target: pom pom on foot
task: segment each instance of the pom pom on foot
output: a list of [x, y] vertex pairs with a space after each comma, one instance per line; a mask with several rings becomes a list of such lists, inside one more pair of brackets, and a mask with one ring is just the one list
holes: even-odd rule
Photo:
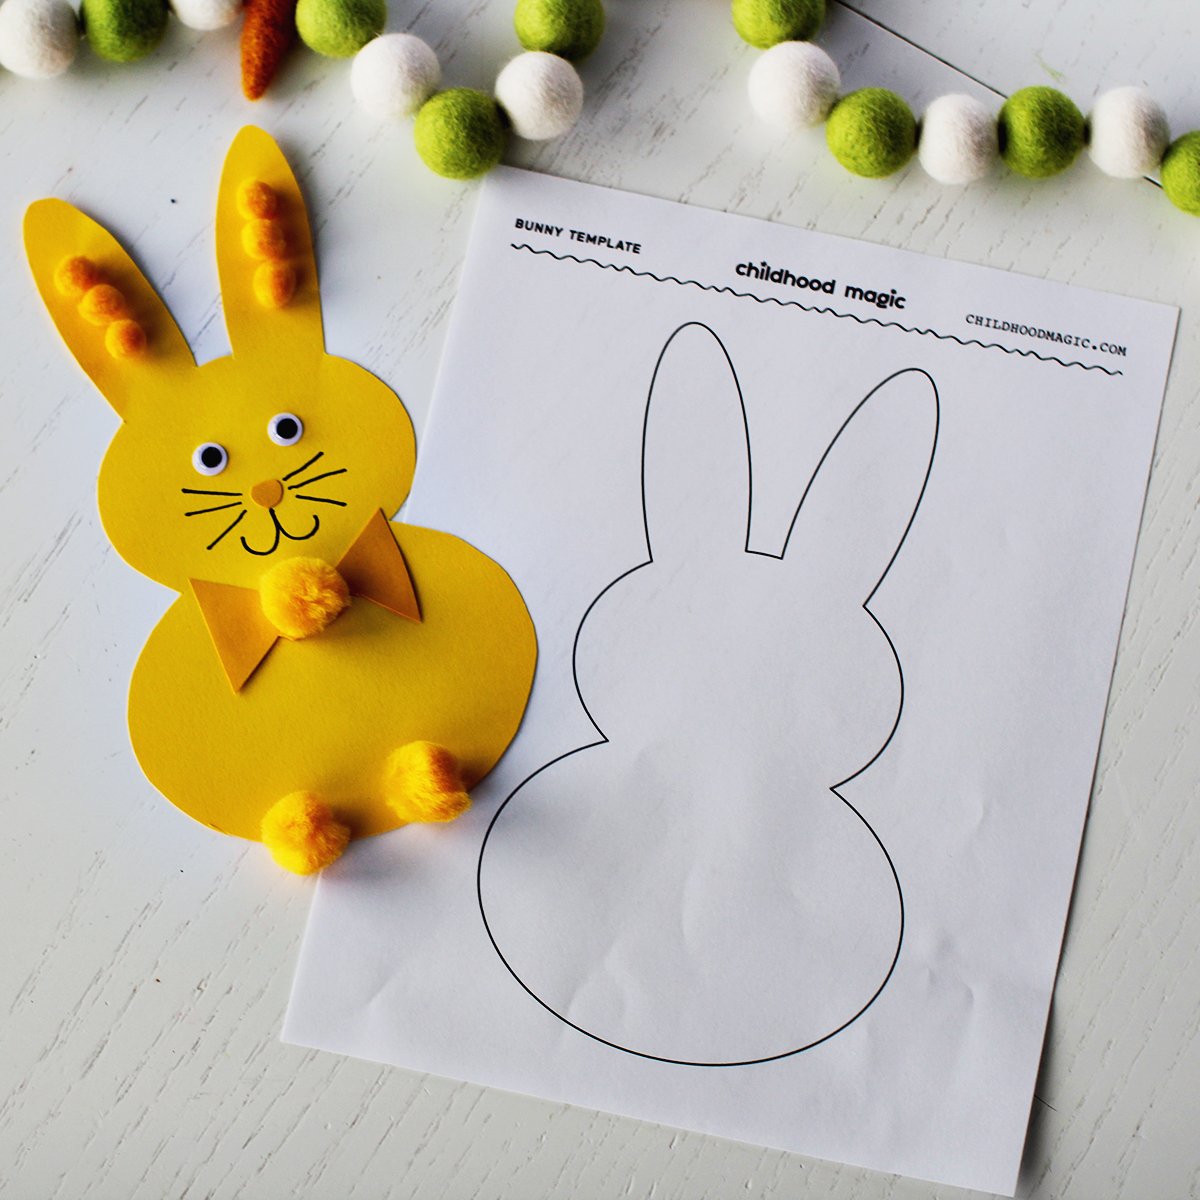
[[279, 562], [265, 573], [259, 585], [260, 601], [264, 615], [281, 634], [292, 639], [302, 639], [323, 631], [349, 605], [349, 591], [347, 583], [334, 567], [318, 558], [296, 557]]
[[470, 806], [470, 799], [465, 789], [458, 760], [448, 749], [427, 741], [414, 741], [395, 750], [386, 762], [385, 795], [388, 805], [399, 818], [406, 822], [449, 822], [462, 815]]
[[343, 853], [350, 839], [350, 829], [335, 818], [331, 809], [312, 792], [298, 791], [285, 796], [274, 804], [263, 817], [261, 825], [261, 839], [278, 865], [294, 874], [307, 875], [320, 870], [337, 860]]

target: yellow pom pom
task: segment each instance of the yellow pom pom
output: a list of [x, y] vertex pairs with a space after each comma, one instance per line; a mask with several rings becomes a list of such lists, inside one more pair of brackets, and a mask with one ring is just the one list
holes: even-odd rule
[[97, 325], [104, 325], [130, 316], [129, 307], [122, 292], [111, 284], [99, 283], [89, 288], [79, 303], [79, 310], [82, 316], [91, 323]]
[[285, 307], [291, 300], [295, 292], [297, 281], [296, 271], [291, 264], [283, 262], [263, 262], [254, 270], [253, 285], [256, 298], [263, 307], [274, 309]]
[[261, 822], [261, 839], [278, 865], [291, 872], [303, 875], [311, 874], [329, 865], [341, 856], [350, 838], [349, 828], [336, 820], [330, 808], [313, 793], [298, 791], [283, 797], [268, 810]]
[[280, 207], [278, 195], [271, 186], [260, 180], [248, 179], [240, 185], [237, 195], [237, 207], [240, 215], [247, 220], [256, 218], [269, 219], [278, 215]]
[[105, 346], [111, 356], [118, 359], [137, 357], [145, 352], [147, 345], [147, 338], [144, 328], [137, 322], [126, 317], [112, 322], [105, 331]]
[[318, 558], [296, 557], [281, 561], [267, 571], [260, 582], [259, 590], [262, 609], [267, 618], [280, 633], [291, 639], [302, 639], [321, 632], [349, 605], [349, 591], [346, 582], [333, 566]]
[[282, 226], [277, 221], [266, 219], [253, 219], [243, 227], [242, 236], [243, 249], [248, 256], [256, 260], [279, 260], [285, 258], [287, 253], [286, 236]]
[[416, 741], [405, 745], [393, 752], [387, 763], [384, 790], [388, 805], [404, 822], [449, 822], [462, 815], [470, 806], [470, 798], [465, 790], [458, 760], [449, 750], [428, 741]]
[[55, 287], [63, 297], [80, 300], [88, 290], [103, 281], [99, 267], [91, 260], [82, 256], [72, 256], [63, 260], [56, 269], [54, 276]]

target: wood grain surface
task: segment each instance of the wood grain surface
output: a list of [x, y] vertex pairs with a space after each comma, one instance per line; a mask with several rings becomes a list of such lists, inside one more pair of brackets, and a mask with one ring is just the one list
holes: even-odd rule
[[[259, 847], [212, 835], [167, 805], [143, 779], [129, 750], [123, 707], [133, 659], [170, 596], [126, 567], [109, 547], [95, 516], [95, 476], [116, 419], [68, 357], [37, 302], [19, 244], [20, 213], [43, 194], [67, 197], [114, 229], [160, 288], [202, 361], [225, 352], [212, 243], [212, 207], [225, 146], [248, 119], [271, 129], [294, 161], [313, 208], [330, 349], [363, 363], [399, 390], [419, 426], [425, 417], [476, 190], [434, 178], [417, 162], [406, 125], [375, 122], [354, 109], [346, 65], [297, 50], [269, 98], [253, 107], [240, 98], [236, 30], [196, 35], [173, 23], [162, 49], [133, 67], [102, 63], [84, 50], [69, 76], [41, 84], [0, 75], [0, 791], [5, 868], [0, 874], [0, 1195], [20, 1200], [327, 1197], [332, 1198], [752, 1197], [919, 1198], [968, 1194], [280, 1045], [277, 1036], [312, 885], [276, 871]], [[1085, 162], [1060, 179], [1034, 183], [1004, 174], [968, 190], [941, 188], [914, 166], [884, 182], [850, 178], [827, 156], [820, 133], [786, 139], [756, 123], [744, 95], [755, 54], [731, 32], [727, 0], [608, 0], [610, 34], [583, 70], [589, 98], [581, 127], [558, 144], [513, 149], [509, 160], [541, 171], [1170, 303], [1183, 311], [1020, 1191], [1039, 1200], [1200, 1197], [1200, 855], [1200, 688], [1200, 319], [1200, 220], [1176, 212], [1150, 182], [1111, 182]], [[1008, 91], [1031, 82], [1060, 85], [1085, 108], [1104, 87], [1143, 82], [1163, 101], [1177, 131], [1200, 126], [1199, 13], [1190, 0], [1151, 0], [1135, 8], [1070, 0], [1003, 6], [976, 0], [856, 0], [857, 14], [834, 4], [824, 41], [841, 63], [846, 84], [891, 83], [919, 107], [944, 90]], [[488, 87], [514, 43], [510, 0], [422, 0], [392, 5], [391, 28], [411, 28], [437, 47], [448, 83]]]

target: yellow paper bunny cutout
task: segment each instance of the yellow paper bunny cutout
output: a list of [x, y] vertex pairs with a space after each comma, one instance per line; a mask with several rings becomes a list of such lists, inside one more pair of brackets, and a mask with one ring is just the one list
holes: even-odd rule
[[293, 174], [274, 141], [259, 129], [245, 128], [232, 143], [221, 177], [216, 220], [218, 268], [232, 355], [198, 367], [164, 304], [111, 234], [67, 203], [52, 198], [32, 204], [25, 218], [26, 249], [39, 291], [64, 341], [123, 420], [100, 468], [99, 507], [106, 534], [129, 565], [180, 593], [151, 634], [133, 671], [128, 710], [132, 746], [149, 780], [180, 809], [217, 831], [267, 842], [281, 863], [304, 873], [333, 861], [349, 836], [371, 836], [414, 819], [446, 819], [465, 805], [465, 793], [502, 755], [520, 724], [532, 683], [537, 648], [532, 623], [517, 588], [498, 564], [451, 534], [386, 521], [407, 497], [415, 464], [413, 425], [397, 396], [365, 369], [325, 353], [315, 261], [304, 203]]

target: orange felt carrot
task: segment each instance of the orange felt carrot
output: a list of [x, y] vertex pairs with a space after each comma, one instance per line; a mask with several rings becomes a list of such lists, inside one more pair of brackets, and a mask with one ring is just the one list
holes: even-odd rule
[[241, 35], [241, 58], [243, 91], [248, 100], [257, 100], [264, 94], [277, 72], [295, 35], [295, 12], [297, 0], [246, 0], [244, 20]]

